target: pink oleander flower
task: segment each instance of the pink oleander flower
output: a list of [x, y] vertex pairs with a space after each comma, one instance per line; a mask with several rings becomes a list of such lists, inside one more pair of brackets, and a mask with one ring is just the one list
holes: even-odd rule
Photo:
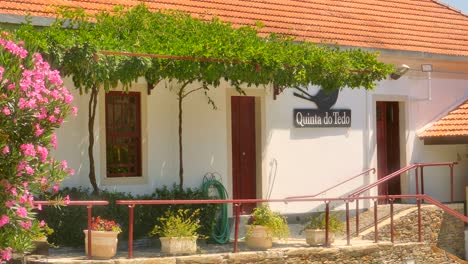
[[59, 186], [57, 185], [55, 185], [52, 187], [55, 193], [58, 193], [59, 189]]
[[57, 139], [56, 134], [52, 134], [51, 136], [51, 140], [50, 142], [54, 149], [57, 149]]
[[39, 156], [42, 162], [45, 162], [47, 159], [48, 153], [48, 149], [46, 147], [38, 146], [37, 147], [37, 153]]
[[7, 116], [9, 116], [11, 113], [10, 109], [8, 107], [4, 107], [2, 112]]
[[10, 187], [10, 191], [13, 196], [17, 196], [17, 193], [16, 188], [12, 187], [11, 189]]
[[34, 157], [36, 156], [36, 152], [33, 144], [29, 143], [27, 144], [22, 144], [20, 147], [21, 150], [25, 156], [29, 156]]
[[35, 127], [36, 133], [35, 131], [35, 136], [37, 137], [41, 136], [44, 132], [44, 129], [41, 128], [39, 123], [36, 123], [34, 127]]
[[9, 223], [10, 221], [9, 217], [5, 215], [2, 215], [2, 217], [0, 217], [0, 227], [1, 227]]
[[78, 112], [78, 108], [75, 106], [74, 105], [71, 109], [73, 115], [76, 116], [77, 116]]
[[34, 173], [34, 169], [28, 165], [25, 167], [25, 172], [29, 175], [33, 175]]
[[7, 260], [5, 261], [9, 261], [11, 259], [12, 255], [12, 248], [9, 247], [4, 250], [0, 250], [0, 252], [2, 259]]
[[19, 207], [16, 212], [17, 215], [21, 217], [26, 217], [28, 213], [26, 208], [22, 207]]
[[64, 200], [66, 205], [69, 205], [70, 203], [70, 199], [69, 195], [66, 195], [65, 199]]
[[49, 116], [48, 120], [52, 123], [56, 123], [57, 122], [57, 118], [53, 115]]
[[44, 227], [46, 224], [44, 220], [41, 220], [39, 224], [39, 227]]
[[22, 229], [29, 230], [32, 226], [32, 221], [30, 220], [25, 221], [21, 220], [20, 223], [20, 225], [24, 228]]
[[37, 210], [42, 211], [42, 205], [40, 204], [37, 205]]
[[2, 154], [6, 155], [6, 153], [7, 155], [10, 151], [8, 146], [5, 146], [2, 151]]

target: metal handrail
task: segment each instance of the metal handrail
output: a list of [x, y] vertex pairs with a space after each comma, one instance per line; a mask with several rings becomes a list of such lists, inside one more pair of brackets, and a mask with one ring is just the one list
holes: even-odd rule
[[412, 169], [416, 169], [416, 175], [415, 179], [416, 183], [416, 194], [419, 194], [419, 185], [418, 168], [421, 168], [421, 185], [422, 183], [421, 189], [423, 194], [424, 194], [423, 167], [446, 166], [450, 166], [450, 173], [451, 201], [453, 202], [454, 198], [453, 197], [453, 166], [459, 163], [457, 162], [440, 162], [438, 163], [419, 163], [407, 166], [392, 173], [382, 178], [377, 181], [362, 188], [356, 191], [349, 195], [349, 197], [353, 197], [358, 196], [364, 192], [370, 190], [370, 189], [388, 181], [398, 176], [403, 173], [408, 171]]
[[224, 203], [233, 204], [235, 209], [235, 235], [233, 251], [237, 252], [238, 247], [240, 216], [240, 206], [243, 204], [273, 202], [281, 202], [285, 203], [298, 202], [325, 202], [325, 213], [326, 217], [325, 224], [325, 245], [328, 245], [329, 239], [329, 220], [330, 210], [329, 203], [335, 201], [341, 201], [345, 203], [346, 207], [346, 233], [347, 245], [350, 245], [350, 214], [349, 203], [354, 202], [359, 203], [359, 200], [374, 200], [374, 224], [375, 228], [374, 237], [375, 242], [378, 242], [378, 231], [377, 210], [377, 200], [388, 200], [390, 203], [390, 223], [391, 241], [394, 242], [393, 214], [393, 201], [397, 199], [408, 198], [412, 198], [416, 199], [418, 208], [418, 241], [422, 243], [422, 223], [421, 202], [425, 200], [431, 203], [461, 220], [468, 223], [468, 218], [439, 202], [428, 195], [420, 194], [414, 195], [385, 195], [377, 196], [355, 197], [329, 198], [311, 198], [277, 199], [248, 199], [208, 200], [117, 200], [114, 204], [129, 206], [129, 220], [128, 253], [128, 258], [133, 258], [133, 239], [134, 209], [136, 205], [163, 205], [186, 204], [222, 204]]
[[311, 198], [316, 197], [325, 193], [330, 190], [335, 188], [356, 178], [360, 177], [360, 176], [368, 174], [370, 172], [374, 173], [374, 175], [376, 170], [375, 168], [371, 168], [364, 171], [345, 180], [320, 192], [316, 194], [312, 195], [293, 196], [287, 197], [284, 199], [288, 199], [307, 198]]
[[87, 207], [88, 241], [88, 245], [87, 243], [88, 251], [88, 259], [91, 259], [92, 251], [91, 243], [92, 239], [91, 231], [92, 219], [92, 215], [91, 210], [93, 206], [103, 205], [107, 205], [110, 203], [107, 201], [33, 201], [34, 205], [39, 205], [54, 206], [58, 205], [65, 206], [85, 206]]
[[351, 194], [350, 193], [349, 197], [353, 197], [358, 196], [362, 193], [385, 182], [396, 177], [405, 172], [418, 167], [417, 165], [413, 164], [414, 165], [410, 165], [398, 170], [382, 178], [375, 182], [363, 187], [362, 188], [357, 190]]

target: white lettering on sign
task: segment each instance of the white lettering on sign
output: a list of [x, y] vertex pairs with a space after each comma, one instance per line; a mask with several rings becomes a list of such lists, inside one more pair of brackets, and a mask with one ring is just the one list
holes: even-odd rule
[[322, 124], [321, 117], [316, 115], [311, 116], [307, 112], [305, 116], [300, 112], [299, 111], [296, 115], [296, 123], [300, 125], [302, 127], [309, 125], [318, 125]]
[[351, 127], [351, 110], [346, 109], [344, 110], [330, 110], [308, 109], [294, 109], [294, 125], [297, 127]]

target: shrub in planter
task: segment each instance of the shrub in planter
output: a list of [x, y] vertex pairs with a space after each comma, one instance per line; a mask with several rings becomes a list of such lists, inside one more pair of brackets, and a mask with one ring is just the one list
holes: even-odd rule
[[282, 239], [287, 239], [290, 233], [285, 217], [282, 216], [278, 213], [272, 211], [268, 205], [262, 205], [262, 206], [255, 208], [248, 222], [247, 232], [246, 237], [246, 243], [249, 248], [258, 249], [264, 250], [272, 247], [273, 238]]
[[111, 258], [116, 255], [117, 250], [118, 234], [122, 231], [119, 224], [112, 220], [103, 219], [99, 216], [92, 219], [91, 229], [90, 233], [88, 230], [83, 230], [85, 237], [85, 251], [88, 255], [88, 236], [91, 232], [91, 256], [101, 259], [107, 259]]
[[151, 236], [159, 236], [161, 243], [161, 252], [167, 254], [180, 254], [195, 253], [197, 246], [196, 241], [199, 235], [197, 231], [200, 227], [200, 221], [198, 217], [200, 210], [198, 209], [192, 211], [188, 209], [178, 209], [177, 211], [169, 210], [165, 212], [164, 216], [158, 219], [159, 225], [155, 225], [153, 229], [150, 233]]
[[[305, 225], [301, 232], [304, 232], [306, 236], [306, 242], [312, 246], [325, 245], [326, 241], [326, 217], [325, 213], [320, 213], [320, 214], [309, 216]], [[336, 233], [341, 231], [344, 225], [344, 224], [340, 219], [340, 215], [337, 213], [329, 213], [329, 244], [333, 243], [335, 234]]]

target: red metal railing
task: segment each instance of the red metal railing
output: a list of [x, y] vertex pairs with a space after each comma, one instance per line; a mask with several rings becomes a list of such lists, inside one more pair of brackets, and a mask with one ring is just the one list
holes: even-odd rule
[[375, 174], [375, 168], [370, 168], [372, 169], [368, 169], [358, 174], [344, 180], [335, 185], [332, 186], [316, 194], [312, 195], [292, 196], [284, 198], [286, 199], [290, 199], [307, 198], [311, 198], [316, 197], [325, 193], [335, 188], [361, 176], [367, 175], [371, 172]]
[[[364, 192], [369, 190], [394, 178], [405, 172], [406, 172], [412, 169], [416, 169], [415, 181], [416, 183], [416, 194], [419, 194], [419, 185], [418, 168], [421, 168], [422, 175], [424, 167], [445, 166], [449, 166], [450, 170], [450, 195], [452, 203], [454, 194], [453, 185], [453, 166], [459, 163], [455, 162], [442, 162], [440, 163], [420, 163], [407, 166], [388, 175], [371, 184], [368, 185], [356, 191], [349, 195], [349, 197], [353, 197], [358, 196]], [[424, 193], [423, 178], [423, 174], [421, 179], [422, 185], [422, 193]]]
[[446, 206], [434, 199], [426, 195], [420, 194], [414, 195], [391, 195], [379, 196], [357, 197], [333, 198], [306, 198], [284, 199], [251, 199], [229, 200], [117, 200], [115, 204], [126, 205], [129, 207], [129, 230], [128, 253], [128, 258], [133, 258], [133, 233], [134, 207], [137, 205], [163, 205], [186, 204], [219, 204], [226, 203], [233, 204], [235, 209], [235, 235], [233, 248], [233, 252], [237, 252], [238, 248], [240, 209], [241, 204], [260, 203], [271, 203], [280, 202], [284, 203], [299, 202], [325, 202], [325, 210], [326, 240], [325, 245], [329, 245], [329, 240], [330, 202], [340, 201], [345, 203], [346, 217], [345, 216], [346, 226], [346, 237], [347, 245], [350, 245], [350, 241], [351, 237], [350, 230], [349, 203], [354, 202], [359, 203], [360, 200], [373, 200], [374, 204], [374, 242], [378, 242], [379, 236], [378, 230], [377, 205], [378, 200], [382, 200], [389, 201], [390, 205], [390, 223], [391, 241], [394, 242], [393, 200], [398, 199], [412, 198], [417, 200], [418, 220], [418, 241], [422, 242], [422, 225], [421, 202], [426, 201], [440, 208], [448, 213], [465, 222], [468, 222], [468, 217], [465, 216]]
[[87, 243], [88, 251], [88, 259], [91, 259], [92, 250], [91, 243], [92, 239], [91, 234], [92, 215], [92, 211], [91, 211], [93, 206], [98, 206], [107, 205], [110, 203], [107, 201], [71, 201], [67, 202], [61, 201], [34, 201], [34, 204], [43, 206], [48, 205], [52, 205], [73, 206], [86, 206], [87, 208], [88, 240], [88, 245]]
[[[367, 191], [388, 181], [396, 177], [405, 172], [415, 169], [415, 182], [416, 194], [419, 194], [419, 184], [418, 167], [421, 171], [421, 191], [423, 195], [424, 193], [423, 171], [424, 167], [445, 166], [449, 166], [450, 170], [450, 198], [452, 203], [454, 199], [453, 173], [453, 166], [459, 163], [455, 162], [442, 162], [440, 163], [420, 163], [407, 166], [392, 173], [380, 179], [375, 182], [353, 192], [349, 197], [356, 197]], [[359, 203], [356, 203], [356, 234], [359, 235]]]

